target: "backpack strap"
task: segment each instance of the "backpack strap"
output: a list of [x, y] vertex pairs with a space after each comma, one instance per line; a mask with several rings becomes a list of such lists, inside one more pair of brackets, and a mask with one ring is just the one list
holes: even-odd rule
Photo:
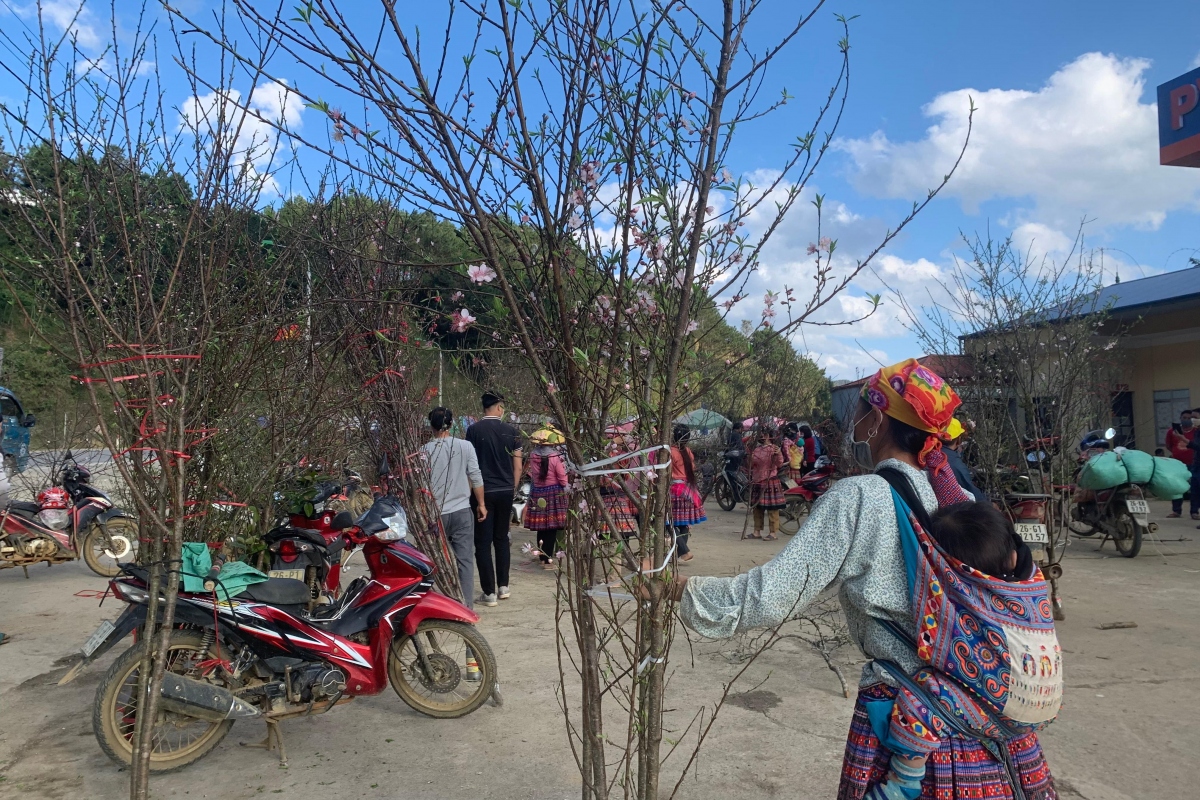
[[883, 467], [874, 473], [887, 481], [908, 507], [924, 530], [929, 531], [931, 527], [931, 518], [916, 492], [909, 477], [899, 470], [893, 467]]

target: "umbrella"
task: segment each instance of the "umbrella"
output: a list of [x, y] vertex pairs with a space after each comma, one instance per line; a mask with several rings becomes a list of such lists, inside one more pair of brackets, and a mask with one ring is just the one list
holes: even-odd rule
[[677, 424], [681, 424], [693, 429], [710, 430], [717, 429], [730, 423], [728, 419], [716, 412], [709, 409], [700, 408], [682, 415], [673, 421]]
[[743, 421], [744, 428], [752, 428], [758, 426], [761, 419], [761, 424], [767, 425], [778, 428], [786, 424], [786, 420], [776, 417], [749, 417]]

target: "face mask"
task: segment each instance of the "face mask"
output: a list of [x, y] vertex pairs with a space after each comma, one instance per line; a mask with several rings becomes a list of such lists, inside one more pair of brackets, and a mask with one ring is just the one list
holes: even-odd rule
[[[858, 423], [856, 422], [849, 430], [846, 437], [849, 450], [855, 463], [863, 469], [871, 472], [875, 465], [869, 441], [878, 434], [878, 423], [868, 432], [866, 441], [855, 441], [854, 436], [854, 431]], [[875, 408], [867, 414], [873, 413]], [[858, 422], [862, 422], [863, 417]]]
[[1193, 427], [1194, 423], [1194, 418], [1188, 418], [1180, 421], [1183, 428], [1189, 428]]

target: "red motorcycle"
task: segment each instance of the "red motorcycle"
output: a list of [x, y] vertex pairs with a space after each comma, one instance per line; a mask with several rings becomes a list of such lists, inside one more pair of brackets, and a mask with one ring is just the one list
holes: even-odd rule
[[784, 491], [785, 505], [780, 514], [780, 530], [787, 535], [794, 535], [801, 527], [801, 517], [810, 513], [812, 504], [819, 497], [828, 491], [833, 482], [835, 467], [833, 460], [828, 455], [822, 455], [814, 461], [813, 469], [803, 475], [797, 485]]
[[[469, 608], [433, 590], [434, 563], [396, 536], [394, 518], [400, 507], [395, 498], [382, 497], [355, 526], [341, 532], [346, 541], [363, 547], [371, 578], [355, 578], [338, 601], [306, 614], [310, 588], [299, 580], [275, 578], [251, 586], [233, 597], [224, 596], [215, 570], [207, 578], [217, 584], [211, 593], [179, 593], [169, 658], [152, 735], [156, 745], [150, 761], [152, 771], [177, 770], [203, 757], [222, 740], [236, 719], [256, 717], [268, 723], [267, 739], [257, 746], [279, 749], [281, 762], [287, 763], [277, 723], [285, 719], [324, 713], [356, 697], [381, 693], [388, 683], [409, 707], [435, 718], [457, 718], [477, 710], [490, 696], [499, 701], [495, 655], [474, 625], [479, 619]], [[145, 647], [137, 641], [111, 665], [97, 689], [93, 711], [93, 729], [103, 751], [121, 766], [131, 764], [138, 711], [138, 679]], [[148, 573], [128, 564], [123, 576], [110, 582], [113, 594], [128, 605], [116, 622], [104, 622], [83, 647], [83, 660], [59, 682], [72, 681], [86, 666], [135, 630], [147, 631]]]
[[115, 506], [104, 492], [90, 484], [91, 472], [76, 462], [69, 450], [64, 457], [64, 463], [52, 487], [39, 493], [40, 502], [11, 501], [0, 512], [0, 569], [21, 567], [28, 578], [28, 566], [43, 562], [49, 565], [82, 559], [92, 571], [103, 577], [114, 577], [120, 573], [118, 562], [135, 560], [138, 543], [138, 527], [132, 515]]

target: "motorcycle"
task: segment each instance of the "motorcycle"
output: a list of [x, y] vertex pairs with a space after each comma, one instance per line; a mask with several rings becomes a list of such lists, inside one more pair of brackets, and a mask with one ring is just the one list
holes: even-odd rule
[[[1149, 521], [1149, 506], [1140, 485], [1127, 483], [1109, 489], [1093, 491], [1076, 490], [1071, 503], [1069, 529], [1080, 537], [1090, 537], [1103, 532], [1105, 540], [1111, 539], [1120, 555], [1129, 558], [1137, 557], [1145, 536], [1157, 530], [1157, 524]], [[1084, 435], [1079, 446], [1079, 468], [1093, 456], [1111, 450], [1115, 431], [1110, 428], [1103, 432], [1091, 431]]]
[[97, 575], [110, 578], [120, 573], [118, 562], [134, 560], [138, 546], [138, 529], [135, 517], [115, 506], [106, 493], [90, 484], [91, 473], [68, 451], [64, 457], [64, 464], [51, 485], [64, 491], [69, 499], [65, 513], [52, 516], [37, 502], [11, 501], [0, 513], [0, 569], [21, 567], [27, 578], [29, 565], [44, 562], [50, 565], [81, 559]]
[[[499, 698], [495, 655], [474, 625], [480, 618], [467, 607], [433, 590], [434, 563], [400, 538], [395, 518], [401, 506], [393, 497], [378, 498], [360, 522], [340, 533], [349, 544], [362, 547], [371, 577], [357, 577], [337, 601], [308, 614], [309, 587], [301, 581], [278, 577], [252, 585], [236, 596], [223, 596], [216, 569], [207, 578], [216, 584], [212, 592], [179, 593], [159, 709], [149, 734], [156, 743], [150, 758], [150, 770], [160, 772], [187, 767], [214, 749], [237, 719], [260, 718], [268, 725], [267, 738], [257, 746], [278, 750], [281, 764], [288, 763], [278, 725], [282, 720], [324, 713], [357, 697], [379, 694], [389, 684], [412, 709], [435, 718], [459, 718], [476, 710], [490, 697]], [[137, 723], [139, 671], [155, 621], [148, 621], [148, 572], [127, 564], [110, 585], [114, 597], [128, 604], [115, 622], [104, 622], [83, 646], [83, 658], [59, 683], [65, 684], [135, 630], [141, 631], [134, 644], [118, 657], [100, 681], [93, 707], [93, 729], [102, 750], [120, 766], [130, 766]]]
[[780, 515], [780, 530], [787, 535], [792, 535], [799, 531], [801, 523], [800, 518], [810, 513], [812, 504], [817, 498], [826, 493], [832, 484], [835, 467], [832, 459], [825, 454], [816, 459], [811, 470], [803, 475], [797, 485], [783, 492], [786, 504]]
[[744, 458], [744, 451], [738, 450], [726, 450], [718, 454], [723, 460], [722, 467], [714, 478], [712, 492], [722, 510], [732, 511], [738, 502], [745, 502], [748, 496], [750, 483], [749, 477], [743, 468], [734, 468], [735, 460]]

